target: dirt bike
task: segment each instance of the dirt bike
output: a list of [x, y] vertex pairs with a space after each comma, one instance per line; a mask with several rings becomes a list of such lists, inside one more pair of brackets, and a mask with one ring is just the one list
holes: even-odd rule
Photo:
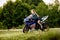
[[[41, 22], [43, 27], [41, 30], [41, 27], [38, 23], [36, 23], [36, 27], [33, 29], [37, 30], [40, 29], [41, 31], [45, 31], [43, 30], [48, 29], [49, 30], [48, 24], [46, 20], [47, 20], [48, 16], [45, 16], [41, 18]], [[27, 25], [28, 27], [25, 26], [23, 29], [23, 33], [25, 33], [32, 29], [29, 25]]]

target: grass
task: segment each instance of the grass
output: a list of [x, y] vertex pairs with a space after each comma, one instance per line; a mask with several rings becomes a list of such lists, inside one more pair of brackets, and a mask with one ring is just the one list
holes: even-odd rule
[[39, 31], [35, 31], [26, 33], [23, 33], [22, 30], [18, 29], [5, 30], [4, 32], [4, 30], [0, 30], [0, 40], [60, 40], [60, 28], [50, 28], [50, 30], [46, 32]]

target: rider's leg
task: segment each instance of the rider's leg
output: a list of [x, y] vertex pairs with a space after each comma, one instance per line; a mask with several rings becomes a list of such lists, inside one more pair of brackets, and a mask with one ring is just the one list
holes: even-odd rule
[[41, 27], [42, 30], [43, 28], [42, 24], [40, 20], [37, 21], [38, 23]]

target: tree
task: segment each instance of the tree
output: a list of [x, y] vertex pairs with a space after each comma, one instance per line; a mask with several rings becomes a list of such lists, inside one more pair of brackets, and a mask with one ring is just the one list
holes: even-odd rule
[[30, 14], [30, 10], [29, 12], [30, 8], [30, 6], [29, 5], [25, 3], [21, 3], [20, 1], [17, 1], [13, 3], [14, 2], [11, 1], [7, 2], [7, 4], [3, 6], [3, 10], [1, 14], [1, 18], [4, 18], [2, 19], [3, 25], [5, 25], [9, 28], [16, 27], [22, 24], [23, 24], [23, 19]]
[[46, 6], [43, 2], [39, 4], [36, 8], [37, 13], [42, 17], [46, 15], [50, 16], [49, 17], [47, 21], [50, 22], [48, 23], [52, 25], [49, 27], [54, 27], [59, 25], [60, 21], [58, 20], [60, 20], [59, 16], [60, 18], [60, 13], [58, 11], [58, 5], [52, 6], [52, 9], [48, 9], [48, 8], [47, 4]]
[[41, 2], [43, 1], [41, 0], [23, 0], [21, 1], [30, 5], [32, 5], [32, 4], [36, 6]]
[[48, 9], [48, 6], [44, 4], [46, 3], [42, 2], [41, 3], [40, 2], [36, 8], [36, 11], [41, 17], [45, 15], [48, 15], [48, 11], [47, 13]]

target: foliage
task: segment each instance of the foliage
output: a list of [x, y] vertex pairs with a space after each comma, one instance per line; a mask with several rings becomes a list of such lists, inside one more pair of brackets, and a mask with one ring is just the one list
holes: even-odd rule
[[41, 2], [41, 4], [40, 2], [36, 8], [36, 11], [41, 17], [47, 15], [48, 13], [47, 14], [48, 8], [47, 4], [46, 6], [45, 3]]
[[37, 13], [42, 17], [48, 15], [49, 17], [47, 21], [48, 21], [51, 26], [49, 27], [59, 26], [60, 21], [59, 23], [57, 22], [60, 20], [59, 15], [60, 17], [60, 13], [58, 11], [58, 5], [52, 6], [52, 9], [48, 9], [48, 8], [47, 4], [46, 6], [43, 2], [39, 4], [36, 8]]
[[4, 4], [3, 10], [1, 14], [1, 19], [3, 23], [3, 25], [9, 26], [7, 27], [10, 28], [14, 26], [16, 27], [17, 26], [23, 24], [23, 19], [26, 17], [28, 17], [26, 16], [30, 14], [29, 9], [30, 9], [29, 5], [25, 3], [21, 3], [20, 1], [17, 1], [14, 3], [10, 1], [5, 5]]
[[26, 3], [30, 5], [35, 5], [36, 6], [41, 2], [43, 1], [41, 0], [22, 0], [23, 3]]
[[[15, 27], [20, 28], [20, 25], [25, 24], [23, 22], [24, 18], [25, 18], [30, 14], [30, 10], [33, 9], [35, 9], [37, 13], [37, 15], [38, 13], [40, 17], [42, 17], [46, 15], [50, 16], [49, 17], [47, 21], [51, 24], [50, 27], [56, 26], [54, 27], [59, 26], [60, 26], [59, 23], [60, 25], [60, 17], [59, 19], [60, 15], [60, 11], [58, 11], [58, 6], [60, 6], [56, 4], [55, 6], [50, 5], [52, 6], [52, 9], [49, 9], [49, 5], [48, 7], [42, 0], [23, 0], [19, 1], [21, 0], [16, 0], [16, 2], [8, 1], [7, 4], [4, 5], [2, 10], [1, 6], [0, 9], [0, 21], [2, 24], [4, 28], [5, 25], [8, 29], [13, 27], [17, 28]], [[21, 28], [23, 28], [22, 26]]]

